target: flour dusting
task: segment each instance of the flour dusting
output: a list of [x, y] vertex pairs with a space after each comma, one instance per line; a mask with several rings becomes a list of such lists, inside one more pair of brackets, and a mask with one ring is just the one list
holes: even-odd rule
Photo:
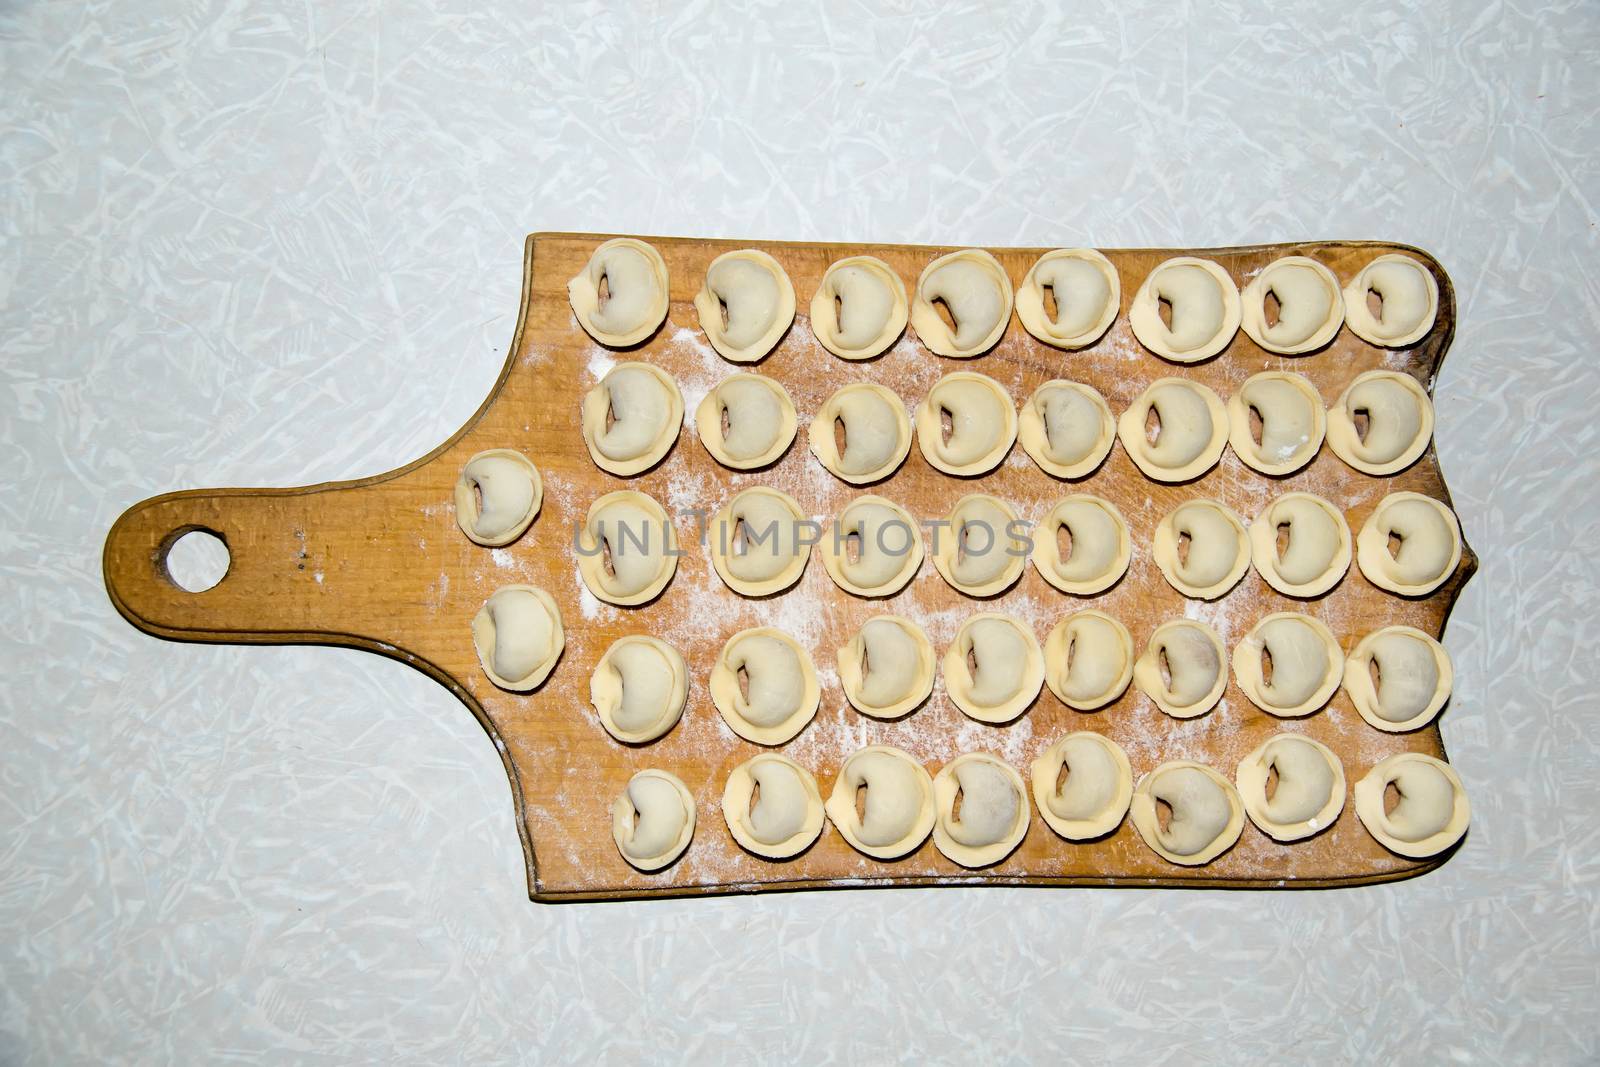
[[593, 595], [582, 582], [581, 574], [578, 574], [578, 593], [580, 610], [585, 620], [593, 621], [599, 618], [607, 609], [606, 605]]
[[587, 370], [591, 378], [596, 382], [602, 381], [618, 361], [610, 351], [594, 343], [590, 349], [587, 362]]

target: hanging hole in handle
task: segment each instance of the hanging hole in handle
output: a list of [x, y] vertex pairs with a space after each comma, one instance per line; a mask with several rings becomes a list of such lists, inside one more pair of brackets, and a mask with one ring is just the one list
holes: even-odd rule
[[201, 526], [192, 526], [176, 530], [163, 542], [156, 561], [158, 571], [179, 588], [192, 593], [204, 592], [218, 585], [227, 575], [232, 560], [224, 536], [218, 532]]

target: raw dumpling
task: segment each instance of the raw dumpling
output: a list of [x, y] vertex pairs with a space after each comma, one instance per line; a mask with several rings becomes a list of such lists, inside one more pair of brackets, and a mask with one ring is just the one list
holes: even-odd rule
[[852, 501], [824, 535], [821, 544], [824, 564], [830, 576], [839, 587], [856, 596], [869, 597], [891, 596], [906, 586], [915, 575], [925, 555], [922, 536], [915, 520], [903, 507], [883, 497], [868, 494]]
[[1057, 478], [1078, 479], [1092, 474], [1108, 456], [1116, 436], [1115, 422], [1105, 400], [1095, 389], [1085, 384], [1056, 379], [1041, 384], [1022, 408], [1018, 424], [1018, 441], [1041, 470]]
[[1252, 822], [1263, 832], [1277, 841], [1289, 842], [1307, 838], [1331, 826], [1343, 808], [1346, 791], [1345, 776], [1339, 759], [1326, 745], [1300, 734], [1281, 733], [1269, 738], [1240, 762], [1235, 777], [1244, 808]]
[[824, 275], [810, 305], [811, 329], [818, 342], [835, 355], [846, 360], [866, 360], [877, 356], [886, 350], [904, 330], [908, 319], [908, 305], [906, 289], [898, 274], [882, 260], [868, 256], [853, 256], [834, 262]]
[[782, 745], [800, 733], [816, 714], [821, 692], [809, 653], [785, 632], [767, 626], [742, 630], [727, 641], [712, 670], [708, 685], [714, 704], [730, 728], [741, 737], [758, 745]]
[[568, 296], [575, 315], [582, 328], [599, 343], [616, 348], [634, 346], [649, 337], [665, 319], [668, 309], [668, 273], [663, 259], [653, 246], [633, 238], [616, 238], [601, 244], [594, 252], [583, 270], [568, 283]]
[[807, 849], [821, 834], [824, 824], [824, 806], [816, 780], [809, 770], [777, 753], [761, 753], [735, 768], [730, 774], [723, 792], [722, 809], [731, 834], [744, 849], [768, 859], [788, 859]]
[[[1241, 294], [1242, 328], [1256, 344], [1270, 352], [1282, 355], [1301, 355], [1324, 347], [1335, 337], [1344, 320], [1344, 307], [1337, 279], [1326, 266], [1308, 257], [1290, 256], [1275, 261], [1264, 268], [1246, 285]], [[1269, 325], [1267, 301], [1269, 295], [1277, 302], [1276, 319]]]
[[896, 860], [916, 849], [928, 837], [936, 818], [932, 777], [910, 754], [892, 746], [874, 745], [859, 749], [844, 761], [825, 806], [828, 818], [852, 847], [873, 859]]
[[1286, 612], [1270, 614], [1257, 623], [1233, 651], [1233, 665], [1236, 682], [1250, 701], [1268, 713], [1281, 718], [1303, 717], [1323, 708], [1338, 687], [1344, 674], [1344, 657], [1336, 638], [1323, 622], [1303, 614]]
[[696, 820], [695, 801], [682, 781], [666, 771], [647, 769], [633, 775], [622, 794], [612, 804], [613, 837], [619, 852], [629, 864], [642, 871], [651, 872], [668, 866], [686, 850], [694, 834]]
[[683, 401], [673, 377], [659, 368], [641, 361], [616, 364], [585, 396], [582, 407], [582, 431], [592, 459], [600, 468], [620, 477], [634, 476], [654, 466], [672, 449], [683, 421]]
[[[1015, 303], [1018, 316], [1026, 329], [1040, 341], [1058, 348], [1079, 349], [1092, 344], [1103, 335], [1118, 314], [1121, 294], [1120, 279], [1116, 269], [1105, 256], [1093, 249], [1077, 248], [1048, 251], [1034, 263], [1017, 291]], [[1055, 306], [1053, 314], [1049, 311], [1045, 296], [1047, 289]]]
[[1398, 492], [1385, 495], [1357, 535], [1357, 559], [1363, 575], [1376, 586], [1403, 596], [1423, 596], [1436, 590], [1455, 572], [1462, 556], [1461, 534], [1455, 514], [1441, 502], [1415, 492]]
[[[1239, 294], [1229, 273], [1212, 260], [1190, 257], [1175, 257], [1160, 264], [1149, 274], [1133, 298], [1128, 314], [1130, 327], [1140, 343], [1156, 355], [1174, 362], [1192, 363], [1211, 358], [1223, 350], [1237, 333], [1241, 318]], [[1160, 315], [1163, 302], [1170, 310], [1170, 328]]]
[[[1012, 285], [1003, 267], [989, 252], [978, 249], [965, 249], [942, 256], [929, 263], [920, 276], [909, 320], [925, 346], [937, 355], [955, 358], [973, 358], [993, 347], [1002, 336], [1010, 318], [1013, 299]], [[934, 305], [942, 302], [955, 326], [953, 331]]]
[[1131, 543], [1127, 524], [1111, 502], [1091, 495], [1084, 494], [1064, 498], [1047, 513], [1034, 532], [1033, 562], [1042, 577], [1054, 587], [1071, 594], [1085, 596], [1101, 593], [1119, 581], [1127, 570], [1131, 556]]
[[627, 490], [605, 494], [589, 507], [583, 527], [574, 540], [578, 566], [584, 584], [595, 597], [618, 606], [635, 606], [653, 600], [675, 575], [678, 551], [674, 528], [661, 505], [645, 494]]
[[509, 449], [491, 449], [472, 456], [464, 466], [453, 492], [457, 524], [471, 541], [489, 547], [505, 546], [520, 537], [532, 523], [542, 504], [542, 480], [535, 465], [519, 452]]
[[[1432, 329], [1437, 315], [1439, 298], [1437, 282], [1429, 269], [1410, 256], [1393, 253], [1379, 256], [1354, 277], [1344, 291], [1345, 319], [1351, 330], [1364, 340], [1374, 345], [1386, 347], [1404, 347], [1416, 343]], [[1369, 306], [1369, 294], [1375, 295], [1379, 306], [1375, 313]]]
[[868, 620], [847, 644], [837, 650], [838, 678], [847, 699], [862, 715], [885, 720], [899, 718], [921, 705], [931, 695], [935, 672], [934, 649], [922, 629], [909, 619], [894, 615], [884, 615]]
[[1169, 584], [1187, 597], [1209, 600], [1222, 596], [1235, 586], [1249, 568], [1251, 561], [1250, 542], [1243, 522], [1232, 510], [1214, 500], [1194, 499], [1180, 505], [1165, 517], [1155, 530], [1152, 541], [1152, 556]]
[[757, 486], [738, 493], [710, 521], [707, 532], [711, 560], [719, 576], [734, 591], [746, 597], [766, 596], [792, 586], [801, 576], [820, 531], [792, 497], [771, 487]]
[[911, 425], [900, 398], [884, 386], [868, 383], [852, 383], [837, 390], [822, 406], [809, 429], [809, 447], [826, 469], [846, 482], [859, 485], [878, 481], [890, 475], [905, 459], [911, 444]]
[[[1354, 786], [1355, 812], [1369, 833], [1387, 849], [1406, 857], [1423, 858], [1436, 855], [1456, 844], [1465, 835], [1470, 819], [1470, 808], [1465, 790], [1457, 774], [1447, 763], [1421, 753], [1407, 752], [1391, 756], [1379, 763]], [[1392, 785], [1398, 794], [1398, 802], [1388, 811], [1386, 793]]]
[[472, 638], [484, 673], [497, 687], [514, 692], [525, 692], [537, 688], [552, 671], [564, 648], [564, 634], [559, 609], [554, 600], [546, 591], [530, 585], [508, 585], [496, 590], [471, 621]]
[[1020, 775], [1006, 763], [987, 753], [967, 753], [949, 762], [933, 780], [937, 816], [933, 831], [934, 844], [945, 857], [966, 868], [983, 868], [1000, 862], [1018, 847], [1027, 831], [1031, 815], [1025, 787]]
[[1136, 687], [1150, 698], [1167, 715], [1180, 719], [1194, 718], [1207, 713], [1218, 703], [1226, 686], [1225, 650], [1221, 639], [1212, 628], [1198, 621], [1178, 619], [1164, 623], [1153, 632], [1143, 653], [1134, 664], [1133, 680]]
[[590, 699], [604, 728], [619, 741], [630, 744], [642, 744], [663, 736], [680, 720], [687, 698], [688, 672], [683, 656], [674, 647], [655, 637], [629, 634], [617, 640], [606, 651], [592, 673], [590, 683]]
[[740, 373], [723, 380], [703, 398], [696, 411], [697, 434], [709, 453], [723, 466], [737, 470], [751, 470], [769, 465], [783, 455], [793, 441], [797, 425], [796, 411], [787, 391], [777, 381], [759, 374]]
[[[1256, 471], [1272, 476], [1288, 475], [1310, 463], [1320, 449], [1325, 433], [1325, 415], [1321, 399], [1314, 385], [1302, 375], [1284, 372], [1265, 371], [1252, 376], [1230, 397], [1227, 408], [1230, 422], [1229, 442], [1241, 461]], [[1259, 422], [1259, 442], [1252, 417]]]
[[1339, 458], [1354, 469], [1373, 476], [1390, 476], [1410, 466], [1425, 452], [1433, 434], [1434, 417], [1431, 402], [1424, 388], [1412, 376], [1387, 370], [1372, 370], [1357, 377], [1326, 414], [1328, 445]]
[[1385, 732], [1396, 733], [1415, 730], [1433, 721], [1449, 698], [1453, 684], [1453, 666], [1444, 646], [1423, 631], [1407, 626], [1389, 626], [1368, 635], [1359, 642], [1346, 660], [1343, 686], [1360, 715], [1370, 725]]
[[[1119, 418], [1118, 430], [1122, 445], [1146, 477], [1159, 482], [1176, 483], [1190, 480], [1203, 474], [1217, 463], [1227, 442], [1229, 425], [1226, 408], [1214, 392], [1199, 383], [1171, 376], [1154, 381]], [[1153, 412], [1155, 427], [1149, 427]]]
[[712, 261], [694, 301], [701, 328], [716, 351], [729, 361], [739, 363], [756, 362], [768, 355], [791, 325], [795, 312], [795, 295], [790, 281], [782, 266], [768, 254], [753, 248], [726, 252]]
[[1263, 510], [1250, 527], [1253, 563], [1269, 586], [1289, 597], [1308, 598], [1321, 596], [1338, 584], [1348, 570], [1352, 558], [1351, 534], [1342, 514], [1327, 500], [1307, 492], [1291, 492], [1278, 497]]
[[915, 422], [919, 447], [930, 465], [948, 474], [959, 476], [975, 476], [992, 470], [1005, 458], [1016, 438], [1017, 420], [1009, 395], [999, 383], [984, 375], [968, 372], [956, 372], [943, 376], [915, 411]]
[[933, 533], [933, 556], [936, 569], [950, 585], [968, 597], [992, 597], [1015, 583], [1023, 571], [1028, 555], [1028, 539], [1026, 530], [1008, 504], [991, 496], [972, 494], [960, 499], [942, 526], [935, 526]]
[[1113, 741], [1089, 730], [1069, 734], [1042, 751], [1029, 768], [1033, 797], [1045, 822], [1059, 835], [1074, 842], [1099, 838], [1117, 829], [1128, 810], [1133, 790], [1131, 766], [1125, 752]]
[[1133, 674], [1134, 648], [1130, 633], [1120, 622], [1105, 613], [1092, 609], [1077, 612], [1058, 623], [1049, 634], [1045, 646], [1046, 681], [1052, 692], [1066, 705], [1078, 711], [1094, 711], [1119, 698], [1127, 689]]
[[977, 721], [995, 724], [1007, 723], [1024, 713], [1037, 697], [1043, 685], [1045, 673], [1043, 654], [1033, 632], [1020, 620], [997, 613], [976, 613], [961, 626], [942, 663], [946, 689], [951, 699], [962, 712]]
[[[1211, 768], [1190, 761], [1174, 760], [1162, 764], [1141, 779], [1131, 800], [1131, 819], [1142, 840], [1155, 852], [1173, 864], [1192, 866], [1207, 865], [1238, 842], [1245, 816], [1240, 796], [1232, 784]], [[1156, 802], [1167, 805], [1170, 813], [1165, 826]]]

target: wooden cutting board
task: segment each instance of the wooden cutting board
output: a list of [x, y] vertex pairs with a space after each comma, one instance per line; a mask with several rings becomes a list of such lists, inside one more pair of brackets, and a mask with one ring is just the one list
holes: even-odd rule
[[[912, 291], [923, 265], [950, 248], [651, 238], [671, 271], [669, 321], [637, 350], [617, 354], [594, 343], [574, 321], [564, 288], [605, 234], [537, 234], [527, 238], [522, 307], [509, 355], [494, 390], [468, 424], [432, 453], [401, 469], [360, 480], [288, 489], [221, 489], [168, 494], [132, 506], [109, 531], [103, 558], [107, 589], [120, 612], [142, 631], [176, 640], [259, 644], [316, 643], [367, 649], [410, 663], [450, 688], [484, 725], [506, 765], [533, 898], [546, 901], [845, 886], [964, 884], [1321, 887], [1399, 880], [1438, 865], [1391, 855], [1360, 827], [1349, 799], [1335, 826], [1306, 842], [1277, 844], [1247, 823], [1238, 845], [1208, 867], [1169, 865], [1143, 844], [1129, 823], [1095, 843], [1066, 843], [1034, 813], [1025, 842], [999, 866], [973, 873], [948, 862], [929, 842], [896, 863], [862, 857], [829, 826], [815, 846], [789, 862], [766, 861], [740, 850], [725, 827], [719, 800], [728, 771], [761, 749], [734, 736], [709, 702], [710, 667], [730, 634], [758, 623], [780, 626], [811, 650], [824, 690], [815, 722], [780, 751], [815, 772], [825, 797], [845, 756], [865, 744], [890, 743], [916, 754], [931, 772], [964, 751], [994, 752], [1022, 773], [1043, 747], [1070, 730], [1100, 730], [1127, 750], [1136, 778], [1169, 758], [1201, 760], [1231, 779], [1238, 760], [1276, 730], [1305, 732], [1340, 754], [1351, 788], [1377, 760], [1406, 749], [1444, 757], [1437, 727], [1391, 736], [1365, 724], [1341, 689], [1323, 712], [1291, 723], [1262, 714], [1231, 681], [1218, 709], [1197, 720], [1172, 720], [1134, 688], [1101, 712], [1075, 713], [1045, 689], [1027, 714], [1003, 728], [976, 723], [955, 710], [939, 682], [928, 704], [903, 721], [879, 723], [850, 710], [837, 683], [834, 652], [869, 616], [892, 611], [921, 621], [940, 655], [969, 614], [992, 609], [1027, 619], [1041, 642], [1060, 617], [1092, 605], [1122, 620], [1140, 650], [1160, 622], [1185, 615], [1214, 625], [1230, 650], [1259, 618], [1279, 610], [1305, 610], [1329, 625], [1347, 652], [1372, 629], [1406, 623], [1438, 636], [1477, 559], [1467, 548], [1456, 573], [1431, 597], [1409, 601], [1376, 589], [1354, 567], [1331, 593], [1305, 603], [1276, 594], [1254, 571], [1216, 603], [1188, 602], [1163, 580], [1149, 553], [1154, 526], [1184, 499], [1219, 498], [1248, 520], [1283, 491], [1310, 490], [1341, 506], [1354, 533], [1385, 493], [1409, 489], [1449, 502], [1433, 448], [1401, 475], [1377, 479], [1350, 470], [1325, 447], [1307, 469], [1277, 480], [1250, 471], [1230, 451], [1197, 482], [1171, 487], [1144, 479], [1119, 444], [1093, 477], [1071, 484], [1045, 476], [1018, 446], [993, 474], [957, 480], [930, 468], [916, 447], [898, 473], [872, 488], [924, 518], [942, 518], [961, 495], [979, 490], [1003, 498], [1034, 520], [1067, 493], [1090, 492], [1113, 501], [1130, 525], [1135, 554], [1127, 577], [1101, 597], [1075, 598], [1052, 589], [1030, 565], [1017, 585], [988, 603], [961, 597], [925, 562], [913, 584], [892, 599], [866, 602], [841, 593], [815, 558], [796, 587], [770, 600], [746, 601], [720, 583], [703, 551], [689, 551], [662, 597], [639, 609], [613, 608], [590, 597], [578, 576], [572, 534], [592, 499], [623, 486], [645, 491], [671, 510], [712, 512], [738, 489], [763, 483], [787, 491], [815, 518], [834, 516], [858, 491], [829, 475], [806, 449], [806, 425], [825, 398], [847, 381], [881, 382], [914, 406], [944, 372], [974, 369], [1001, 381], [1019, 404], [1042, 381], [1059, 376], [1092, 384], [1120, 414], [1153, 378], [1181, 374], [1228, 396], [1263, 368], [1307, 374], [1330, 404], [1357, 374], [1380, 366], [1413, 374], [1429, 391], [1455, 330], [1454, 289], [1433, 258], [1413, 248], [1373, 242], [1320, 242], [1220, 249], [1106, 251], [1122, 276], [1123, 314], [1091, 350], [1068, 354], [1037, 343], [1014, 318], [995, 350], [971, 362], [938, 359], [908, 333], [880, 360], [848, 364], [814, 341], [805, 311], [826, 266], [845, 255], [872, 254], [891, 264]], [[644, 359], [668, 370], [683, 389], [687, 418], [714, 383], [743, 368], [721, 361], [699, 331], [691, 299], [713, 257], [739, 247], [760, 247], [780, 260], [795, 285], [799, 316], [776, 350], [756, 368], [784, 384], [801, 414], [798, 440], [774, 467], [735, 473], [715, 464], [688, 425], [664, 462], [640, 478], [616, 479], [592, 464], [580, 434], [580, 398], [617, 360]], [[1218, 260], [1240, 286], [1269, 262], [1291, 253], [1321, 260], [1344, 282], [1375, 256], [1399, 249], [1427, 264], [1439, 281], [1440, 307], [1435, 329], [1411, 350], [1377, 350], [1344, 329], [1325, 350], [1298, 359], [1268, 355], [1241, 332], [1220, 357], [1181, 368], [1143, 351], [1127, 328], [1126, 305], [1150, 269], [1172, 255], [1199, 254]], [[626, 633], [651, 633], [679, 647], [691, 667], [690, 701], [681, 723], [657, 743], [635, 748], [611, 740], [588, 705], [588, 677], [610, 642]], [[480, 671], [468, 624], [489, 593], [506, 583], [534, 583], [554, 595], [566, 626], [566, 650], [550, 679], [534, 694], [500, 692]], [[466, 458], [493, 446], [520, 449], [544, 474], [544, 509], [525, 537], [498, 551], [471, 544], [455, 526], [451, 489]], [[699, 824], [686, 856], [662, 872], [642, 874], [623, 862], [611, 840], [609, 804], [636, 770], [667, 768], [695, 793]], [[164, 555], [177, 536], [197, 528], [217, 533], [232, 553], [228, 575], [208, 592], [187, 593], [168, 577]], [[992, 249], [1016, 286], [1043, 249]], [[679, 539], [692, 544], [695, 519], [678, 518]]]

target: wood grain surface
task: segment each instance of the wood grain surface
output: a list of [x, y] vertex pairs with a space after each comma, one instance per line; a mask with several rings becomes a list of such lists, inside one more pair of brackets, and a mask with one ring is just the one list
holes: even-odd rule
[[[893, 744], [912, 752], [933, 772], [961, 752], [991, 751], [1027, 776], [1027, 764], [1048, 744], [1073, 729], [1105, 732], [1128, 751], [1136, 778], [1169, 758], [1204, 761], [1231, 779], [1243, 755], [1276, 731], [1300, 732], [1329, 744], [1342, 760], [1350, 786], [1391, 753], [1418, 751], [1444, 757], [1437, 727], [1391, 736], [1360, 719], [1341, 688], [1327, 708], [1304, 720], [1282, 721], [1257, 710], [1230, 679], [1222, 704], [1195, 720], [1171, 720], [1135, 689], [1092, 714], [1069, 710], [1046, 689], [1018, 721], [998, 728], [965, 718], [949, 701], [941, 681], [929, 702], [909, 717], [883, 724], [856, 714], [838, 687], [834, 653], [866, 618], [891, 611], [920, 621], [941, 654], [968, 615], [990, 609], [1025, 619], [1041, 642], [1057, 620], [1092, 605], [1121, 619], [1141, 650], [1149, 634], [1164, 620], [1195, 617], [1217, 628], [1229, 650], [1266, 614], [1305, 610], [1328, 624], [1347, 653], [1363, 635], [1386, 625], [1409, 624], [1438, 636], [1477, 559], [1468, 548], [1456, 573], [1432, 596], [1414, 601], [1386, 594], [1354, 567], [1328, 595], [1302, 602], [1277, 594], [1253, 570], [1224, 599], [1189, 602], [1163, 580], [1149, 553], [1154, 526], [1182, 500], [1218, 498], [1250, 521], [1277, 494], [1312, 491], [1335, 502], [1356, 532], [1385, 493], [1410, 489], [1450, 502], [1432, 447], [1412, 468], [1390, 478], [1373, 478], [1348, 469], [1326, 446], [1308, 467], [1282, 479], [1245, 468], [1231, 451], [1204, 477], [1176, 487], [1149, 482], [1118, 445], [1092, 477], [1073, 483], [1057, 481], [1034, 466], [1019, 445], [994, 473], [971, 479], [952, 478], [930, 468], [917, 449], [889, 480], [859, 490], [831, 477], [806, 449], [806, 425], [829, 393], [851, 380], [878, 382], [896, 390], [910, 409], [944, 372], [978, 370], [1004, 384], [1018, 405], [1045, 379], [1068, 378], [1094, 385], [1120, 414], [1152, 379], [1185, 376], [1209, 386], [1225, 399], [1253, 372], [1278, 368], [1307, 374], [1329, 404], [1358, 373], [1384, 366], [1414, 375], [1429, 390], [1454, 333], [1455, 298], [1448, 276], [1426, 252], [1375, 242], [1323, 242], [1194, 251], [1105, 250], [1122, 277], [1123, 313], [1091, 350], [1066, 354], [1035, 341], [1015, 319], [991, 353], [968, 362], [938, 359], [909, 332], [881, 358], [861, 364], [832, 358], [810, 335], [808, 303], [829, 262], [870, 253], [888, 262], [912, 290], [925, 263], [951, 249], [899, 246], [653, 239], [672, 275], [669, 319], [652, 338], [625, 353], [603, 349], [580, 330], [566, 301], [565, 285], [607, 235], [533, 234], [526, 243], [523, 303], [508, 359], [492, 395], [461, 430], [431, 454], [394, 472], [349, 482], [294, 488], [178, 492], [144, 501], [124, 513], [108, 534], [103, 561], [108, 592], [121, 613], [144, 632], [194, 642], [317, 643], [366, 649], [403, 660], [452, 690], [482, 723], [501, 754], [512, 789], [531, 893], [539, 901], [865, 885], [1008, 884], [1320, 888], [1395, 880], [1430, 870], [1444, 859], [1408, 860], [1383, 850], [1359, 825], [1349, 800], [1335, 825], [1307, 841], [1278, 844], [1249, 824], [1233, 849], [1205, 868], [1182, 868], [1151, 852], [1127, 822], [1108, 838], [1069, 844], [1051, 832], [1035, 811], [1023, 845], [999, 866], [968, 872], [940, 856], [930, 840], [899, 862], [881, 862], [856, 854], [833, 829], [792, 861], [768, 861], [744, 852], [732, 841], [719, 808], [727, 773], [761, 749], [736, 737], [716, 713], [705, 688], [711, 665], [729, 635], [752, 625], [778, 625], [809, 648], [822, 681], [822, 706], [814, 722], [780, 751], [816, 773], [825, 797], [844, 758], [863, 744]], [[974, 601], [952, 590], [927, 561], [904, 592], [884, 600], [860, 600], [840, 592], [813, 558], [800, 583], [778, 597], [747, 601], [725, 588], [698, 544], [695, 512], [711, 513], [736, 490], [769, 484], [793, 495], [814, 518], [834, 516], [851, 498], [869, 491], [894, 499], [922, 520], [942, 518], [959, 497], [974, 491], [1009, 500], [1024, 518], [1037, 520], [1062, 496], [1088, 491], [1113, 501], [1128, 521], [1135, 551], [1127, 576], [1104, 595], [1073, 598], [1050, 587], [1030, 565], [1018, 584], [990, 601]], [[1378, 350], [1344, 329], [1323, 351], [1290, 359], [1263, 352], [1242, 331], [1221, 355], [1200, 365], [1176, 366], [1149, 354], [1132, 337], [1125, 316], [1130, 295], [1162, 259], [1196, 253], [1218, 260], [1240, 284], [1284, 254], [1306, 255], [1328, 265], [1344, 284], [1373, 257], [1405, 250], [1435, 272], [1442, 306], [1434, 329], [1416, 347]], [[595, 468], [578, 428], [581, 395], [616, 361], [639, 359], [664, 367], [683, 389], [687, 418], [714, 383], [745, 368], [781, 381], [799, 409], [800, 434], [785, 456], [762, 472], [720, 468], [687, 425], [656, 469], [620, 480]], [[601, 604], [584, 590], [577, 572], [572, 530], [602, 493], [640, 489], [671, 511], [687, 551], [666, 591], [654, 602], [632, 610]], [[725, 250], [758, 246], [780, 260], [796, 287], [798, 318], [775, 351], [754, 369], [720, 360], [699, 331], [691, 301], [708, 263]], [[692, 673], [684, 719], [664, 739], [625, 747], [603, 731], [588, 701], [588, 679], [598, 659], [617, 636], [652, 633], [682, 650]], [[497, 587], [524, 581], [547, 589], [559, 604], [566, 629], [566, 650], [550, 679], [537, 692], [515, 695], [495, 688], [480, 671], [468, 621]], [[477, 547], [456, 528], [451, 489], [468, 456], [494, 446], [516, 448], [533, 458], [545, 477], [543, 511], [526, 535], [503, 549]], [[676, 773], [696, 796], [698, 827], [685, 857], [663, 871], [644, 875], [622, 861], [611, 839], [609, 805], [634, 771], [655, 766]], [[189, 530], [211, 530], [226, 542], [232, 558], [227, 575], [212, 590], [187, 593], [169, 578], [165, 552]], [[992, 249], [1016, 285], [1043, 249]]]

